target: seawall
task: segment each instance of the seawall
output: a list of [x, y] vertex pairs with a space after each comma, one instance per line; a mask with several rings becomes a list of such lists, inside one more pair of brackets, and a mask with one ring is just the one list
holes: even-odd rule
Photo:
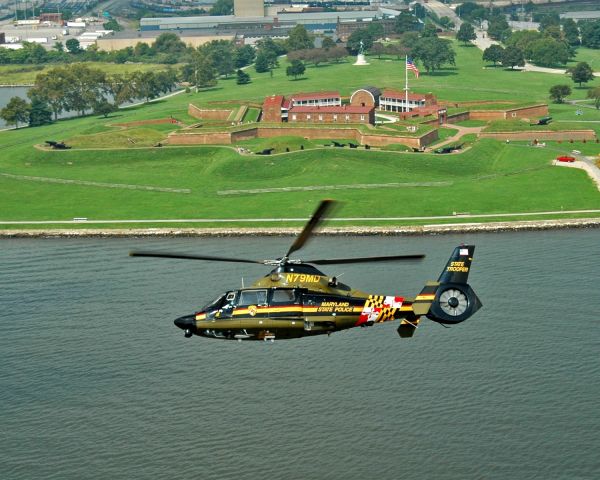
[[[584, 228], [600, 228], [600, 217], [599, 218], [569, 219], [505, 222], [473, 223], [462, 223], [416, 226], [382, 227], [328, 227], [320, 229], [315, 235], [334, 236], [373, 236], [434, 235], [464, 233], [487, 233], [547, 230]], [[166, 237], [232, 237], [255, 236], [290, 236], [298, 234], [302, 228], [164, 228], [98, 229], [73, 229], [26, 230], [20, 229], [0, 230], [0, 238], [71, 238]]]

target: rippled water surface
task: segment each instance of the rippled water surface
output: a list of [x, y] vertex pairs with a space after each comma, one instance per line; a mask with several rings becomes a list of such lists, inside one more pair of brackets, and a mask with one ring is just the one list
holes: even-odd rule
[[391, 254], [425, 252], [429, 256], [420, 264], [343, 265], [326, 269], [346, 283], [376, 293], [416, 294], [427, 279], [436, 279], [455, 244], [474, 241], [477, 247], [470, 281], [485, 306], [472, 319], [449, 330], [426, 320], [412, 339], [399, 339], [393, 323], [317, 337], [270, 343], [185, 339], [171, 320], [191, 312], [223, 290], [247, 284], [267, 270], [260, 266], [127, 257], [129, 248], [148, 248], [260, 258], [281, 256], [290, 245], [290, 238], [216, 239], [0, 240], [0, 479], [118, 479], [122, 478], [233, 479], [395, 479], [399, 478], [460, 479], [598, 478], [600, 467], [600, 230], [399, 238], [317, 238], [301, 253], [306, 257]]

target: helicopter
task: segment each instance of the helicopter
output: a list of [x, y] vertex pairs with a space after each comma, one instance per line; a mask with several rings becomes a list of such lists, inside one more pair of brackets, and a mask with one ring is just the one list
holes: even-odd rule
[[306, 244], [333, 205], [333, 200], [323, 200], [284, 256], [273, 260], [262, 260], [151, 251], [130, 251], [129, 256], [262, 264], [274, 268], [247, 288], [232, 289], [223, 293], [193, 314], [184, 315], [174, 320], [175, 325], [183, 330], [186, 338], [194, 336], [228, 340], [252, 340], [273, 341], [277, 339], [291, 339], [332, 333], [356, 327], [369, 327], [375, 324], [399, 319], [398, 334], [403, 338], [412, 337], [423, 316], [442, 325], [458, 324], [471, 316], [483, 306], [467, 281], [475, 249], [475, 245], [461, 245], [455, 248], [437, 281], [428, 281], [415, 297], [370, 294], [354, 289], [317, 269], [314, 265], [322, 265], [421, 260], [426, 256], [422, 254], [307, 260], [294, 259], [290, 256]]

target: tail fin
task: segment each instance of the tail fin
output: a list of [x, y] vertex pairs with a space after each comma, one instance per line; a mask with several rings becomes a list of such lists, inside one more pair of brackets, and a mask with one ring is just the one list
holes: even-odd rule
[[429, 319], [442, 324], [454, 324], [462, 322], [474, 314], [482, 305], [475, 293], [467, 283], [473, 257], [475, 245], [468, 245], [455, 248], [437, 282], [428, 282], [412, 303], [411, 311], [403, 318], [398, 328], [398, 332], [401, 337], [411, 337], [416, 329], [421, 316], [426, 315]]
[[444, 270], [438, 279], [438, 282], [442, 284], [447, 283], [466, 284], [468, 278], [475, 247], [474, 245], [469, 245], [465, 246], [460, 246], [455, 248]]
[[[426, 315], [430, 319], [439, 323], [448, 324], [454, 324], [462, 322], [472, 316], [482, 305], [476, 294], [467, 282], [475, 248], [474, 244], [455, 248], [446, 266], [438, 279], [437, 286], [433, 300]], [[430, 284], [424, 288], [422, 293], [426, 291], [430, 292], [432, 285]]]

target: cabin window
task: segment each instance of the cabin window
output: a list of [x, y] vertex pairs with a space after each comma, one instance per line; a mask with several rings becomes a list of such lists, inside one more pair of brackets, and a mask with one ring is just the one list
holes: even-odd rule
[[271, 302], [273, 304], [287, 305], [297, 303], [296, 298], [295, 291], [291, 289], [277, 289], [273, 290]]
[[267, 290], [265, 289], [263, 290], [250, 290], [242, 291], [240, 295], [240, 299], [238, 305], [267, 305]]

